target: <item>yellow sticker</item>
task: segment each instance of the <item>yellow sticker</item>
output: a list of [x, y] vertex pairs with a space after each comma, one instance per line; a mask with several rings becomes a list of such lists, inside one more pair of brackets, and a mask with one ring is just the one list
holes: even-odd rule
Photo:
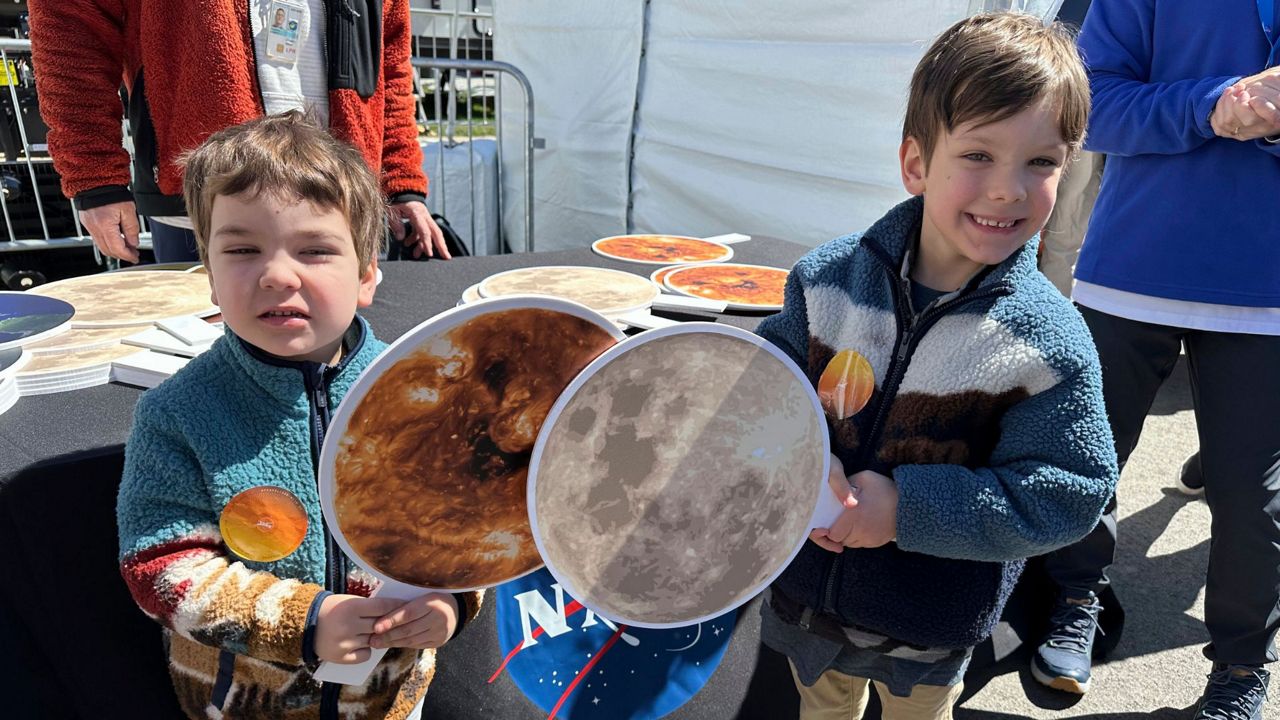
[[7, 60], [2, 68], [0, 68], [0, 86], [9, 86], [17, 84], [18, 77], [15, 63], [11, 60]]
[[298, 498], [286, 490], [272, 486], [259, 486], [240, 492], [229, 501], [221, 513], [219, 526], [224, 542], [233, 553], [247, 560], [258, 562], [269, 562], [281, 559], [295, 552], [304, 540], [308, 524], [307, 514]]

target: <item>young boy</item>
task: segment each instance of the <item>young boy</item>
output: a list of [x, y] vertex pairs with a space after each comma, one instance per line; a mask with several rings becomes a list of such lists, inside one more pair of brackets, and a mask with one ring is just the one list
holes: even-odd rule
[[963, 20], [940, 35], [913, 73], [900, 155], [903, 183], [912, 196], [863, 233], [834, 240], [801, 258], [789, 278], [783, 312], [764, 321], [758, 330], [806, 368], [824, 400], [836, 461], [829, 482], [847, 509], [830, 528], [819, 528], [771, 589], [762, 624], [762, 640], [788, 656], [802, 701], [802, 718], [860, 718], [874, 681], [887, 718], [950, 718], [973, 647], [989, 636], [1027, 558], [1068, 543], [1090, 531], [1117, 482], [1116, 461], [1103, 405], [1098, 358], [1079, 314], [1036, 268], [1035, 236], [1050, 215], [1061, 170], [1081, 144], [1089, 106], [1089, 87], [1071, 36], [1028, 15], [989, 14]]
[[[215, 301], [229, 331], [213, 347], [138, 401], [118, 503], [122, 573], [139, 607], [165, 626], [171, 674], [180, 704], [191, 718], [338, 718], [378, 718], [416, 717], [434, 669], [435, 653], [479, 607], [479, 595], [431, 595], [409, 602], [367, 598], [375, 583], [342, 554], [323, 525], [315, 469], [330, 411], [383, 347], [355, 311], [373, 301], [376, 268], [375, 249], [385, 229], [386, 208], [376, 181], [357, 150], [332, 138], [294, 112], [254, 120], [216, 133], [188, 157], [183, 190]], [[230, 500], [244, 490], [266, 486], [284, 489], [300, 501], [308, 521], [300, 547], [274, 562], [234, 555], [220, 533], [220, 516]], [[363, 688], [317, 683], [310, 673], [319, 661], [360, 662], [380, 647], [392, 647]]]

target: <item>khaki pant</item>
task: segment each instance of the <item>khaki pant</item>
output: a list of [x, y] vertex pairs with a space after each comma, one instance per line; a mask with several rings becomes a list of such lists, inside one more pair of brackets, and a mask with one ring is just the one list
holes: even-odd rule
[[[800, 720], [861, 720], [869, 700], [871, 680], [850, 676], [832, 670], [825, 672], [812, 687], [803, 686], [796, 674], [794, 665], [789, 662], [793, 678], [801, 698]], [[962, 695], [963, 683], [948, 687], [921, 685], [914, 686], [911, 697], [903, 698], [892, 695], [883, 683], [874, 682], [882, 707], [882, 720], [953, 720], [952, 708]]]
[[1058, 187], [1056, 206], [1041, 235], [1042, 255], [1040, 259], [1040, 269], [1066, 297], [1071, 296], [1073, 270], [1086, 234], [1093, 207], [1098, 194], [1104, 165], [1104, 155], [1082, 151], [1076, 160], [1065, 170]]

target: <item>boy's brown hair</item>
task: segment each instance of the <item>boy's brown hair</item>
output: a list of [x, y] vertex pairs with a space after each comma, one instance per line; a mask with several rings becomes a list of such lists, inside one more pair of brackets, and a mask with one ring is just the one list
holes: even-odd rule
[[310, 201], [322, 208], [342, 211], [350, 227], [360, 270], [363, 274], [384, 236], [387, 219], [385, 202], [377, 181], [357, 149], [332, 137], [298, 110], [256, 119], [214, 133], [196, 149], [187, 153], [178, 161], [184, 165], [184, 197], [202, 261], [207, 261], [212, 206], [217, 196], [264, 193]]
[[1083, 143], [1090, 106], [1089, 84], [1072, 32], [1059, 21], [1047, 25], [1034, 15], [1007, 12], [981, 14], [961, 20], [942, 33], [927, 51], [913, 72], [902, 138], [914, 137], [920, 145], [926, 169], [940, 134], [970, 122], [985, 124], [1006, 119], [1048, 97], [1057, 106], [1059, 131], [1073, 156]]

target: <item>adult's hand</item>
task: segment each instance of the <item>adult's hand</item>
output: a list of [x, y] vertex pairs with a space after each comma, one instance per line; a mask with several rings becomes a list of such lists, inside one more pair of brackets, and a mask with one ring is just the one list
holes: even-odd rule
[[1280, 134], [1280, 74], [1269, 70], [1263, 73], [1243, 79], [1225, 90], [1220, 97], [1210, 119], [1214, 132], [1221, 137], [1243, 141], [1247, 141]]
[[140, 229], [135, 204], [131, 201], [123, 201], [81, 211], [79, 220], [89, 233], [100, 252], [111, 257], [135, 263], [139, 260], [138, 250]]
[[[413, 248], [413, 257], [418, 258], [424, 254], [429, 257], [438, 256], [443, 259], [451, 259], [443, 234], [432, 218], [426, 206], [417, 200], [398, 203], [393, 203], [389, 207], [390, 230], [395, 240]], [[401, 220], [408, 220], [410, 230], [407, 234]]]

